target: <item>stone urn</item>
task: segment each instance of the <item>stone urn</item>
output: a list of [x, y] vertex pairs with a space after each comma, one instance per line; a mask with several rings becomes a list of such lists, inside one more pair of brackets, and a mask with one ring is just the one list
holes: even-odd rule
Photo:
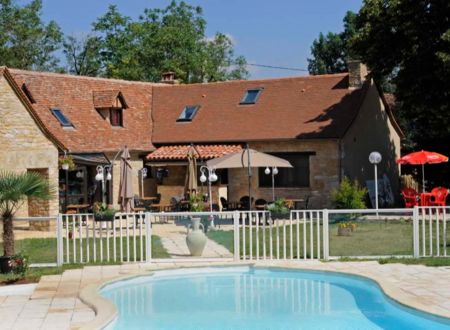
[[197, 217], [191, 217], [191, 224], [188, 225], [187, 229], [188, 231], [186, 239], [186, 242], [191, 255], [194, 256], [201, 256], [207, 241], [207, 237], [204, 233], [204, 227], [201, 223], [201, 218]]

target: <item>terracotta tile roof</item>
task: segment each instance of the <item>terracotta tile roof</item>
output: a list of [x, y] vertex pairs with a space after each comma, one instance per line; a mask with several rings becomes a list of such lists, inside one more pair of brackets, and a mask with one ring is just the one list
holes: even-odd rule
[[[343, 136], [358, 112], [368, 84], [358, 90], [348, 90], [348, 74], [329, 75], [261, 80], [168, 86], [162, 85], [154, 87], [152, 116], [154, 121], [153, 143], [157, 144], [190, 142], [197, 143], [232, 142], [304, 138], [337, 138]], [[200, 107], [192, 122], [175, 122], [186, 105], [199, 105]], [[247, 89], [263, 88], [255, 105], [243, 105], [239, 103]]]
[[[70, 152], [94, 152], [98, 151], [105, 152], [118, 150], [126, 144], [130, 150], [148, 152], [155, 149], [151, 141], [152, 126], [151, 113], [153, 83], [130, 82], [119, 80], [85, 77], [10, 69], [11, 74], [20, 87], [24, 82], [36, 101], [32, 107], [46, 127]], [[96, 111], [94, 103], [94, 94], [97, 96], [102, 105], [109, 105], [112, 101], [112, 96], [117, 97], [120, 92], [126, 102], [127, 107], [123, 112], [123, 127], [113, 127]], [[59, 108], [72, 123], [75, 129], [63, 128], [51, 112], [49, 108]], [[99, 91], [110, 91], [99, 93]]]
[[121, 90], [100, 90], [96, 91], [93, 91], [93, 103], [95, 108], [108, 108], [117, 107], [117, 100], [120, 99], [120, 101], [124, 107], [127, 107], [124, 99], [120, 91]]
[[[153, 152], [149, 154], [146, 158], [151, 161], [162, 160], [187, 160], [187, 156], [190, 149], [192, 145], [175, 145], [171, 146], [164, 146], [160, 147]], [[210, 159], [220, 157], [232, 153], [237, 152], [242, 150], [242, 147], [239, 145], [195, 145], [194, 147], [197, 152], [198, 156], [197, 158], [204, 159]]]

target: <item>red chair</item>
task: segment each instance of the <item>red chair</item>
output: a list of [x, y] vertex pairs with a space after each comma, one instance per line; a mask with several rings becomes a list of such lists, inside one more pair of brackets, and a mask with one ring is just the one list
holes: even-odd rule
[[429, 203], [430, 206], [440, 206], [445, 207], [446, 205], [446, 200], [448, 193], [448, 189], [443, 187], [437, 187], [432, 189], [431, 193], [431, 197]]
[[420, 201], [419, 195], [414, 189], [410, 188], [403, 188], [401, 192], [402, 195], [405, 203], [405, 207], [408, 208], [412, 208], [419, 205], [419, 199]]

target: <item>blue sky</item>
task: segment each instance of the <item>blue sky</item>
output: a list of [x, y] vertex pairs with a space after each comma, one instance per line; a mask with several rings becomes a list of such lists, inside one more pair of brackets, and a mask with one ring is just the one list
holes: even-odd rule
[[[307, 59], [310, 55], [310, 45], [320, 32], [338, 32], [342, 30], [342, 20], [347, 10], [358, 11], [363, 0], [281, 0], [277, 1], [259, 0], [186, 0], [189, 4], [201, 6], [204, 10], [204, 15], [207, 21], [207, 33], [209, 37], [220, 31], [233, 37], [236, 54], [244, 55], [249, 63], [253, 63], [298, 68], [307, 68]], [[98, 17], [105, 13], [109, 4], [116, 4], [123, 14], [136, 18], [142, 13], [144, 8], [164, 7], [170, 4], [169, 0], [68, 0], [43, 0], [43, 7], [44, 20], [55, 20], [61, 27], [66, 34], [89, 32], [93, 21]], [[277, 77], [306, 74], [301, 72], [278, 70], [249, 67], [252, 78], [260, 78]]]

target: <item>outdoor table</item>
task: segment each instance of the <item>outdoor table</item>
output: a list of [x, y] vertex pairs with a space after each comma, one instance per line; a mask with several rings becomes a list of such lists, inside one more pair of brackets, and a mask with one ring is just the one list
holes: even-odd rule
[[66, 208], [68, 212], [70, 210], [74, 210], [77, 212], [75, 213], [80, 213], [80, 211], [86, 209], [90, 207], [90, 205], [88, 204], [70, 204], [69, 206], [68, 204]]
[[142, 197], [139, 199], [146, 201], [151, 201], [159, 199], [157, 198], [159, 197], [152, 196], [150, 197]]
[[255, 209], [260, 210], [265, 210], [267, 205], [257, 205], [256, 204]]
[[425, 193], [421, 193], [420, 201], [420, 205], [423, 206], [429, 206], [430, 204], [431, 197], [434, 196], [430, 193], [424, 192]]

